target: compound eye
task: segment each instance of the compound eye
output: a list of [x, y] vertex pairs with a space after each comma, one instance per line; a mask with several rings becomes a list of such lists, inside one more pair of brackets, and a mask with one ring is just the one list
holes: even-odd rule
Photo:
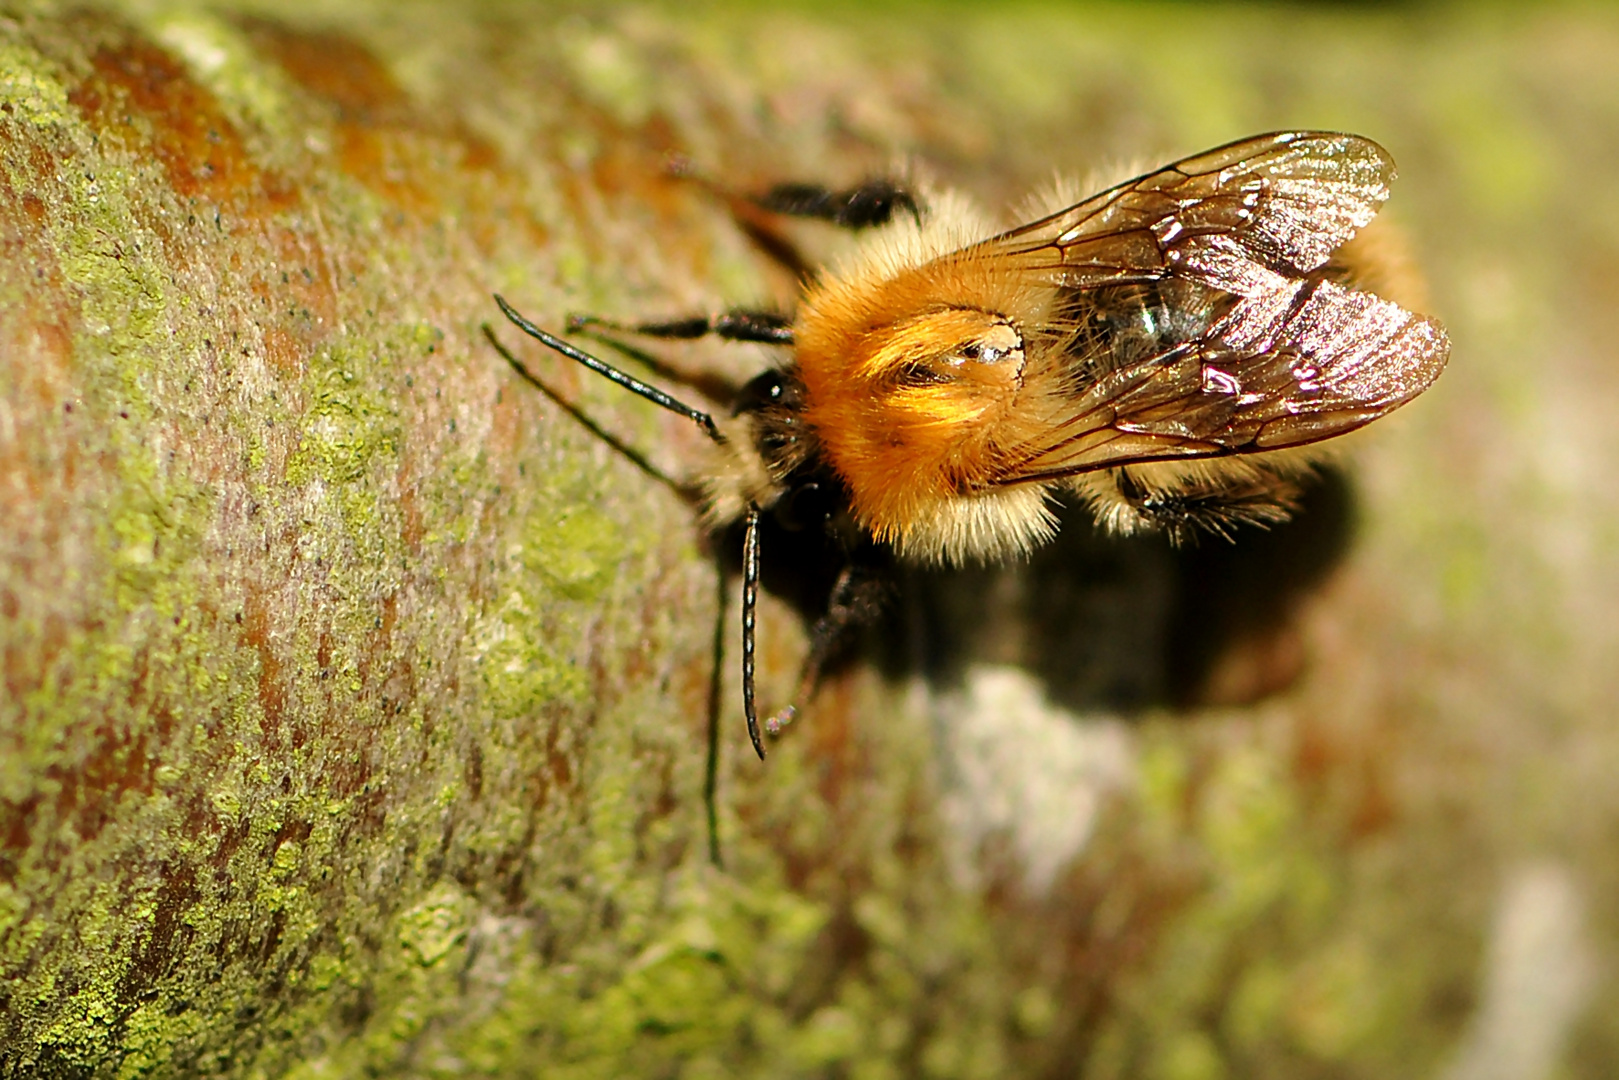
[[739, 392], [733, 407], [733, 415], [739, 416], [747, 413], [760, 411], [780, 402], [786, 391], [785, 381], [780, 371], [765, 371], [748, 382]]
[[990, 327], [981, 336], [961, 347], [957, 354], [961, 360], [987, 364], [996, 364], [1022, 359], [1022, 336], [1010, 325], [1001, 323]]

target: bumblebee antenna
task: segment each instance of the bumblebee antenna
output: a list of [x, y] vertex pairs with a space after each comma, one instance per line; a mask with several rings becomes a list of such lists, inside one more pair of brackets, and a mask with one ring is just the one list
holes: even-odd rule
[[743, 554], [742, 637], [742, 670], [744, 710], [749, 737], [761, 761], [766, 757], [760, 736], [755, 699], [755, 633], [757, 598], [760, 576], [760, 511], [758, 506], [750, 503], [746, 515]]
[[[760, 509], [750, 502], [746, 513], [743, 557], [742, 646], [742, 667], [744, 710], [750, 740], [760, 759], [765, 759], [755, 700], [755, 639], [757, 600], [760, 578]], [[497, 293], [494, 299], [508, 319], [525, 333], [552, 349], [642, 397], [694, 421], [715, 441], [723, 444], [726, 440], [717, 428], [711, 415], [691, 407], [541, 329], [519, 313]]]
[[508, 319], [522, 331], [557, 352], [580, 363], [596, 373], [642, 397], [696, 422], [715, 442], [723, 444], [726, 440], [717, 427], [711, 415], [686, 405], [664, 392], [641, 381], [543, 330], [522, 316], [498, 294], [494, 294], [494, 299]]

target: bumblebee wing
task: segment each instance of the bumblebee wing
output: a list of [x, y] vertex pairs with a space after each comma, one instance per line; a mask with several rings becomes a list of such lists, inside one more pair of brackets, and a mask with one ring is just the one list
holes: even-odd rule
[[1449, 340], [1440, 324], [1373, 295], [1348, 289], [1316, 275], [1299, 281], [1255, 267], [1267, 288], [1231, 307], [1200, 336], [1091, 380], [1061, 380], [1021, 440], [1002, 447], [997, 474], [987, 486], [1018, 484], [1139, 462], [1264, 452], [1305, 445], [1354, 430], [1412, 399], [1437, 377], [1448, 358]]
[[1032, 372], [1025, 425], [1002, 447], [989, 487], [1029, 482], [1144, 461], [1264, 452], [1305, 445], [1352, 430], [1407, 402], [1434, 381], [1448, 358], [1449, 342], [1440, 323], [1326, 279], [1328, 258], [1374, 216], [1388, 196], [1394, 163], [1380, 145], [1358, 136], [1321, 132], [1279, 132], [1246, 139], [1188, 158], [984, 242], [978, 253], [1055, 283], [1079, 305], [1140, 285], [1202, 296], [1200, 316], [1159, 338], [1157, 347], [1125, 356], [1103, 344], [1054, 346], [1045, 359], [1046, 378]]
[[1294, 278], [1314, 270], [1375, 215], [1388, 196], [1395, 165], [1380, 145], [1359, 136], [1322, 132], [1279, 132], [1249, 138], [1188, 158], [1105, 191], [1078, 204], [985, 241], [980, 247], [994, 257], [1012, 257], [1023, 270], [1046, 274], [1067, 288], [1183, 276], [1241, 295], [1251, 295], [1255, 284], [1245, 272], [1251, 264]]

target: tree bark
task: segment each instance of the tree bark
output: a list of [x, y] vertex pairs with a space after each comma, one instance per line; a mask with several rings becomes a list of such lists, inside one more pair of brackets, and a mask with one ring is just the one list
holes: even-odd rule
[[[707, 537], [680, 486], [705, 460], [702, 433], [525, 340], [497, 315], [494, 291], [551, 328], [576, 309], [634, 318], [792, 303], [797, 282], [707, 189], [667, 170], [670, 154], [739, 189], [792, 178], [844, 184], [905, 164], [1004, 206], [1050, 174], [1186, 152], [1302, 118], [1345, 117], [1393, 145], [1414, 179], [1395, 194], [1463, 328], [1497, 325], [1467, 290], [1479, 252], [1451, 203], [1490, 158], [1428, 124], [1440, 84], [1478, 87], [1512, 63], [1464, 30], [1376, 13], [1294, 13], [1284, 28], [1235, 11], [809, 14], [628, 8], [590, 14], [485, 5], [186, 7], [33, 3], [0, 20], [0, 590], [0, 1076], [1420, 1076], [1489, 1042], [1465, 1031], [1496, 881], [1542, 846], [1491, 806], [1521, 759], [1483, 748], [1457, 681], [1537, 707], [1562, 698], [1513, 672], [1589, 670], [1555, 645], [1490, 632], [1498, 619], [1553, 631], [1578, 585], [1469, 594], [1478, 575], [1512, 575], [1536, 545], [1463, 447], [1492, 413], [1478, 375], [1456, 374], [1368, 445], [1358, 501], [1336, 480], [1299, 525], [1250, 557], [1099, 538], [1077, 520], [1045, 560], [1002, 573], [899, 571], [889, 620], [857, 663], [836, 669], [761, 766], [741, 735], [733, 537]], [[765, 707], [789, 695], [822, 579], [778, 538], [761, 631]], [[683, 394], [737, 384], [776, 359], [758, 348], [689, 344], [655, 349]], [[1537, 235], [1539, 196], [1517, 173], [1475, 186], [1497, 229]], [[1554, 81], [1571, 32], [1548, 15], [1527, 42]], [[1555, 864], [1540, 877], [1574, 900], [1614, 885]], [[809, 225], [786, 234], [820, 259], [847, 241]], [[1589, 1024], [1576, 1063], [1618, 1047], [1611, 1023]], [[1594, 720], [1609, 674], [1570, 707], [1608, 755]], [[1586, 1002], [1588, 982], [1570, 977], [1555, 1048]], [[1470, 49], [1479, 67], [1458, 85], [1440, 57]], [[1543, 835], [1562, 836], [1580, 817], [1554, 799]], [[1482, 371], [1516, 370], [1505, 344], [1480, 349]], [[1507, 717], [1489, 729], [1539, 747], [1541, 738]], [[502, 348], [536, 372], [544, 394], [515, 378]], [[1353, 500], [1362, 545], [1340, 565]], [[1458, 556], [1455, 530], [1490, 538]]]

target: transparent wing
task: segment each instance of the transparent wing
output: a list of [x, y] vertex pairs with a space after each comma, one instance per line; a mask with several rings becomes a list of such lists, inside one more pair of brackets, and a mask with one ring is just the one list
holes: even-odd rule
[[1386, 300], [1319, 278], [1290, 282], [1280, 280], [1272, 291], [1240, 302], [1201, 336], [1143, 361], [1111, 371], [1060, 402], [1034, 436], [1004, 450], [995, 485], [1023, 483], [1144, 461], [1264, 452], [1305, 445], [1351, 431], [1409, 401], [1434, 381], [1448, 359], [1449, 341], [1438, 321], [1411, 313]]
[[1315, 442], [1358, 428], [1416, 396], [1438, 376], [1448, 357], [1449, 341], [1439, 322], [1326, 279], [1329, 257], [1374, 216], [1387, 198], [1395, 166], [1386, 152], [1370, 140], [1347, 134], [1304, 132], [1260, 135], [1189, 158], [984, 242], [975, 252], [1053, 282], [1079, 300], [1129, 283], [1180, 281], [1227, 296], [1227, 303], [1208, 305], [1208, 318], [1161, 331], [1154, 349], [1057, 353], [1054, 383], [1062, 389], [1030, 407], [1046, 412], [1019, 443], [1002, 447], [1000, 468], [990, 486], [1022, 483], [1135, 462], [1271, 451]]
[[1065, 286], [1075, 287], [1182, 275], [1247, 296], [1248, 292], [1233, 257], [1294, 278], [1315, 269], [1376, 214], [1388, 196], [1395, 169], [1391, 157], [1376, 143], [1355, 135], [1319, 132], [1282, 132], [1248, 138], [1186, 159], [1103, 192], [1083, 202], [985, 241], [980, 247], [993, 257], [1013, 259], [1021, 269], [1049, 274]]

